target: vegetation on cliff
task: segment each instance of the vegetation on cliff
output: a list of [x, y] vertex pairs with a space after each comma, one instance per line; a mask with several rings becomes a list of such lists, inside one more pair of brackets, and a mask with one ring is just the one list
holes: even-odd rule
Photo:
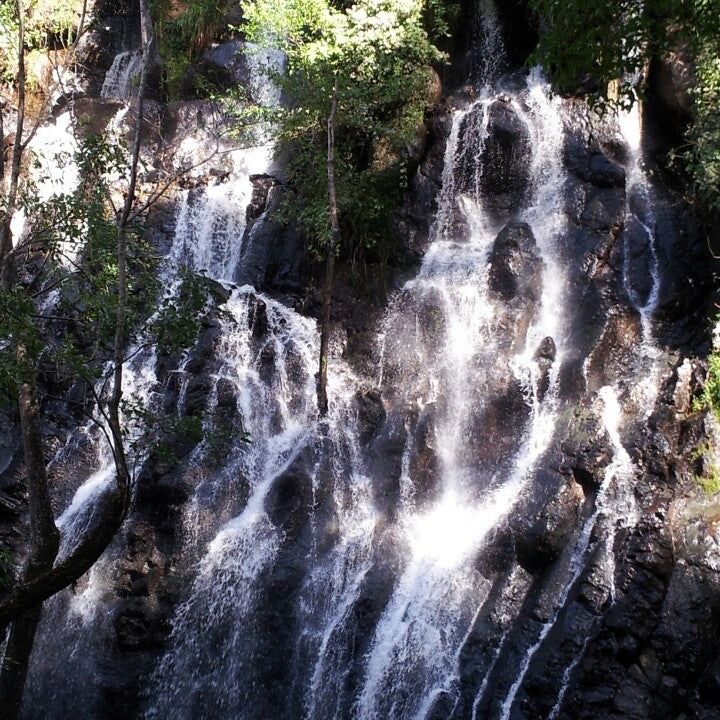
[[559, 88], [565, 91], [590, 90], [601, 101], [610, 101], [614, 82], [620, 80], [620, 103], [632, 103], [638, 88], [638, 78], [652, 58], [662, 59], [678, 53], [686, 56], [694, 68], [688, 88], [692, 98], [692, 120], [687, 130], [687, 143], [674, 151], [692, 181], [693, 194], [710, 210], [720, 211], [720, 3], [716, 0], [655, 0], [639, 3], [616, 0], [600, 3], [589, 3], [582, 0], [532, 0], [532, 5], [543, 20], [543, 31], [534, 58], [546, 68]]

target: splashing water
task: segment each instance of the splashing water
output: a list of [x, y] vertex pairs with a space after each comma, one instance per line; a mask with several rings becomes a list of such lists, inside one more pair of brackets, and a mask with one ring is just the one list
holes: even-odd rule
[[[656, 213], [656, 201], [651, 181], [643, 167], [641, 102], [637, 98], [630, 109], [618, 111], [618, 124], [628, 150], [628, 163], [626, 185], [626, 201], [623, 274], [626, 290], [641, 318], [642, 340], [639, 355], [639, 361], [644, 377], [634, 390], [638, 404], [646, 409], [646, 416], [650, 413], [657, 395], [661, 356], [661, 352], [655, 340], [653, 329], [653, 317], [659, 304], [661, 287], [660, 264], [657, 235], [658, 221]], [[633, 287], [631, 269], [632, 256], [630, 244], [632, 233], [639, 230], [646, 240], [645, 253], [650, 285], [645, 297]]]
[[[438, 406], [433, 440], [441, 463], [439, 499], [426, 510], [417, 510], [412, 502], [401, 511], [400, 525], [404, 531], [410, 559], [376, 628], [366, 663], [365, 680], [354, 712], [363, 720], [390, 716], [400, 718], [424, 718], [441, 692], [452, 692], [458, 654], [475, 611], [488, 594], [490, 583], [470, 562], [491, 530], [507, 517], [524, 488], [534, 465], [554, 434], [555, 400], [554, 390], [540, 403], [534, 384], [536, 376], [533, 354], [540, 340], [552, 333], [561, 345], [562, 273], [552, 257], [553, 243], [563, 224], [557, 198], [563, 180], [560, 151], [563, 135], [562, 123], [539, 73], [532, 74], [528, 81], [526, 111], [517, 98], [510, 104], [536, 138], [530, 171], [534, 200], [525, 217], [537, 235], [538, 248], [545, 264], [542, 306], [519, 353], [511, 357], [510, 368], [513, 379], [524, 387], [530, 412], [529, 428], [503, 482], [493, 474], [482, 483], [482, 468], [462, 462], [467, 444], [468, 424], [475, 413], [477, 400], [467, 387], [483, 383], [477, 369], [486, 365], [480, 358], [497, 354], [497, 338], [493, 333], [494, 301], [486, 292], [488, 253], [497, 232], [483, 210], [480, 160], [487, 135], [488, 109], [494, 99], [489, 92], [464, 112], [456, 113], [449, 138], [434, 243], [428, 251], [417, 279], [408, 283], [401, 294], [403, 312], [411, 296], [419, 308], [439, 313], [445, 322], [438, 350], [435, 328], [413, 342], [428, 343], [420, 365], [435, 378], [421, 394], [424, 402]], [[476, 188], [474, 196], [457, 198], [456, 171], [472, 158], [475, 179], [466, 184]], [[453, 219], [457, 205], [471, 218], [469, 238], [465, 243], [456, 238]], [[386, 342], [385, 368], [408, 361], [400, 338], [397, 351], [401, 358], [392, 358], [393, 347]], [[407, 367], [399, 375], [412, 376]], [[557, 387], [555, 373], [550, 387]], [[391, 310], [389, 327], [395, 322]]]
[[[222, 285], [229, 295], [200, 370], [190, 354], [178, 366], [177, 406], [181, 415], [193, 401], [203, 403], [203, 435], [178, 470], [189, 492], [171, 562], [176, 585], [185, 585], [172, 614], [166, 649], [143, 683], [146, 720], [305, 718], [342, 720], [468, 718], [479, 720], [490, 701], [490, 716], [508, 720], [520, 709], [519, 696], [543, 653], [586, 571], [606, 575], [608, 602], [615, 602], [615, 533], [637, 522], [632, 482], [636, 472], [622, 443], [623, 424], [631, 419], [631, 392], [606, 385], [592, 402], [613, 451], [599, 488], [552, 573], [560, 582], [541, 589], [550, 609], [516, 651], [516, 628], [524, 626], [538, 579], [502, 544], [512, 544], [514, 511], [520, 513], [552, 461], [568, 403], [560, 388], [562, 364], [573, 356], [568, 257], [563, 109], [538, 68], [530, 71], [524, 84], [499, 78], [507, 63], [497, 8], [485, 0], [476, 44], [484, 57], [469, 101], [453, 114], [430, 243], [417, 274], [395, 293], [378, 331], [379, 373], [367, 378], [340, 357], [347, 338], [337, 336], [329, 374], [330, 415], [318, 420], [315, 400], [318, 341], [316, 322], [251, 286], [264, 215], [248, 214], [257, 188], [253, 176], [272, 172], [272, 140], [230, 155], [231, 174], [222, 183], [180, 192], [174, 240], [160, 271], [165, 298], [176, 292], [182, 265], [203, 272]], [[106, 557], [73, 594], [63, 593], [46, 608], [43, 657], [58, 658], [64, 643], [80, 668], [73, 691], [92, 718], [93, 689], [80, 687], [84, 676], [99, 675], [107, 651], [95, 646], [114, 633], [103, 611], [115, 597], [112, 557]], [[620, 121], [629, 149], [626, 221], [645, 233], [649, 291], [635, 289], [625, 267], [626, 294], [642, 319], [644, 344], [637, 365], [650, 367], [653, 317], [659, 301], [660, 261], [652, 185], [642, 169], [638, 117]], [[538, 293], [501, 301], [491, 282], [498, 234], [510, 220], [530, 226]], [[497, 132], [498, 110], [528, 136], [516, 150], [527, 163], [527, 178], [516, 205], [498, 209], [486, 157]], [[61, 515], [65, 553], [92, 519], [92, 509], [114, 475], [109, 455], [98, 454], [98, 463]], [[138, 352], [128, 369], [128, 391], [149, 407], [162, 402], [153, 352]], [[267, 82], [268, 68], [281, 66], [283, 58], [251, 51], [253, 94], [279, 104], [280, 93]], [[130, 54], [113, 65], [106, 82], [109, 96], [123, 97], [132, 75]], [[358, 396], [371, 389], [381, 391], [383, 420], [370, 432]], [[551, 718], [558, 716], [587, 643], [565, 664]], [[62, 691], [48, 690], [44, 661], [32, 669], [35, 698], [62, 697]], [[190, 158], [202, 152], [202, 136], [192, 133], [181, 151]], [[552, 360], [537, 353], [548, 338], [553, 346]], [[48, 720], [69, 712], [61, 703]], [[191, 387], [201, 380], [202, 397]]]

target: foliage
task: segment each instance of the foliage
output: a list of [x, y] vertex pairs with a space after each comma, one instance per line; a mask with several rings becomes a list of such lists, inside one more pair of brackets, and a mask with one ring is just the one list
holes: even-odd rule
[[150, 324], [150, 331], [155, 337], [159, 353], [169, 355], [186, 349], [194, 343], [207, 316], [222, 300], [217, 294], [216, 283], [203, 275], [181, 267], [177, 291], [163, 298], [160, 309]]
[[688, 134], [689, 145], [682, 150], [682, 158], [693, 181], [695, 194], [709, 207], [720, 210], [720, 9], [716, 0], [649, 0], [641, 3], [630, 0], [611, 0], [601, 3], [589, 3], [584, 0], [532, 0], [532, 5], [543, 19], [545, 28], [533, 60], [543, 64], [561, 90], [573, 91], [581, 87], [592, 88], [596, 100], [602, 104], [612, 101], [610, 83], [620, 80], [619, 103], [626, 106], [634, 101], [634, 86], [639, 72], [652, 56], [662, 56], [679, 47], [687, 47], [695, 58], [696, 76], [693, 90], [694, 120]]
[[716, 495], [720, 493], [720, 471], [715, 464], [711, 464], [709, 471], [705, 474], [697, 477], [697, 482], [704, 493], [708, 497]]
[[290, 190], [286, 195], [281, 215], [299, 220], [317, 251], [329, 242], [326, 156], [326, 124], [333, 88], [337, 83], [338, 105], [336, 128], [336, 176], [340, 226], [350, 249], [380, 251], [389, 237], [389, 216], [404, 191], [409, 148], [422, 126], [424, 115], [430, 105], [432, 81], [430, 65], [443, 57], [431, 42], [423, 24], [426, 5], [420, 0], [361, 0], [351, 5], [336, 5], [324, 0], [249, 0], [244, 5], [246, 37], [262, 45], [282, 49], [287, 55], [287, 73], [277, 79], [292, 105], [278, 114], [282, 148], [294, 148], [288, 169]]
[[[44, 50], [52, 46], [68, 46], [72, 41], [72, 34], [76, 29], [82, 10], [82, 2], [78, 0], [25, 0], [25, 47], [31, 53], [35, 50]], [[6, 82], [12, 82], [17, 72], [17, 39], [18, 23], [14, 0], [0, 0], [0, 78]]]
[[718, 28], [718, 35], [701, 43], [696, 56], [696, 82], [692, 91], [694, 102], [695, 121], [690, 129], [688, 136], [689, 144], [688, 166], [697, 194], [706, 206], [720, 212], [720, 28]]
[[226, 458], [227, 454], [232, 447], [233, 440], [248, 445], [252, 444], [252, 437], [248, 432], [241, 428], [238, 430], [235, 425], [230, 419], [215, 416], [212, 420], [212, 425], [205, 433], [205, 438], [208, 461], [220, 466]]
[[143, 400], [135, 396], [130, 396], [122, 400], [122, 410], [125, 421], [125, 431], [128, 444], [135, 462], [141, 464], [150, 456], [154, 462], [174, 467], [177, 462], [177, 445], [181, 438], [194, 444], [202, 440], [204, 433], [201, 417], [180, 415], [156, 411], [146, 406]]
[[[13, 350], [19, 344], [27, 350], [24, 362], [36, 365], [42, 357], [44, 371], [57, 382], [94, 381], [99, 375], [102, 362], [113, 346], [117, 309], [117, 266], [115, 209], [111, 203], [110, 180], [123, 182], [128, 171], [126, 158], [120, 147], [101, 137], [91, 137], [81, 144], [74, 158], [56, 158], [54, 164], [62, 167], [72, 160], [78, 168], [80, 180], [74, 192], [53, 194], [46, 199], [38, 189], [47, 169], [35, 161], [37, 174], [24, 178], [18, 202], [30, 222], [25, 234], [16, 240], [23, 249], [16, 283], [0, 291], [0, 306], [11, 321], [0, 326], [0, 395], [7, 401], [16, 396], [16, 385], [25, 372]], [[129, 282], [126, 315], [128, 326], [135, 327], [146, 316], [157, 294], [157, 258], [140, 231], [137, 226], [128, 233], [128, 262]]]
[[456, 25], [461, 16], [462, 10], [461, 4], [459, 0], [427, 0], [425, 12], [425, 25], [428, 29], [429, 36], [434, 42], [452, 36], [452, 30]]
[[708, 440], [695, 448], [690, 457], [690, 458], [702, 471], [694, 476], [695, 482], [707, 496], [712, 496], [720, 493], [720, 471], [715, 460], [715, 455], [712, 444]]
[[720, 353], [714, 351], [708, 358], [708, 370], [700, 397], [695, 400], [693, 407], [696, 411], [707, 409], [712, 412], [718, 421], [720, 421]]
[[152, 8], [155, 24], [155, 30], [163, 65], [163, 77], [167, 94], [172, 97], [178, 95], [189, 68], [217, 33], [226, 4], [226, 0], [193, 0], [180, 6], [171, 0], [152, 0]]
[[[0, 326], [0, 402], [6, 402], [17, 397], [17, 387], [28, 375], [31, 366], [29, 364], [37, 361], [43, 349], [43, 340], [33, 319], [35, 311], [34, 304], [24, 291], [17, 287], [6, 289], [0, 288], [0, 317], [4, 318]], [[15, 351], [18, 346], [24, 346], [26, 353], [25, 357], [18, 358]]]

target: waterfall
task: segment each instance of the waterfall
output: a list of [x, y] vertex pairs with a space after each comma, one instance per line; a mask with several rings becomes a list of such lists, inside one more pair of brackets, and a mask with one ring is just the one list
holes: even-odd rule
[[[97, 689], [82, 676], [97, 677], [99, 672], [99, 638], [109, 632], [101, 612], [112, 577], [115, 542], [77, 586], [58, 594], [45, 604], [32, 656], [22, 716], [30, 720], [42, 713], [45, 718], [66, 717], [70, 711], [69, 700], [91, 709], [97, 701]], [[263, 175], [271, 170], [273, 149], [271, 138], [260, 128], [257, 146], [229, 152], [231, 169], [229, 182], [199, 190], [185, 190], [181, 195], [173, 244], [160, 266], [161, 288], [166, 299], [178, 291], [180, 268], [187, 267], [227, 284], [242, 275], [241, 260], [246, 250], [246, 213], [253, 197], [252, 175]], [[70, 554], [88, 527], [93, 524], [98, 503], [116, 477], [111, 449], [91, 421], [78, 429], [49, 465], [61, 469], [78, 445], [90, 445], [91, 471], [79, 485], [57, 521], [62, 537], [59, 558]], [[33, 150], [53, 173], [38, 178], [39, 197], [43, 202], [55, 194], [73, 194], [80, 178], [73, 158], [77, 148], [68, 111], [53, 124], [41, 127], [33, 140]], [[148, 412], [161, 408], [156, 349], [142, 340], [128, 350], [123, 382], [123, 396]], [[248, 313], [251, 303], [264, 302], [251, 288], [235, 289], [227, 303], [228, 318], [223, 325], [223, 341], [230, 364], [224, 373], [221, 369], [217, 379], [244, 372], [232, 362], [250, 362], [239, 348], [248, 344], [237, 328], [249, 333]], [[132, 92], [131, 84], [140, 59], [138, 53], [123, 53], [117, 56], [104, 82], [102, 97], [128, 100]], [[84, 671], [71, 679], [72, 692], [56, 686], [49, 668], [58, 666], [66, 650]], [[273, 53], [262, 66], [258, 65], [257, 87], [270, 102], [277, 99], [267, 75], [269, 62], [281, 62]], [[299, 441], [297, 428], [293, 427], [276, 439], [280, 460]], [[298, 352], [304, 353], [304, 363], [308, 365], [315, 354], [291, 338], [286, 352], [289, 364], [296, 362]], [[298, 338], [307, 340], [315, 332], [311, 322], [290, 313], [299, 328]], [[288, 311], [268, 299], [269, 318], [276, 314], [284, 335]], [[60, 262], [72, 265], [78, 257], [80, 246], [67, 244]], [[250, 419], [248, 390], [244, 387], [238, 411]], [[250, 428], [266, 435], [275, 418], [269, 413], [263, 426]], [[141, 431], [127, 416], [124, 421], [129, 438]], [[24, 229], [24, 216], [19, 212], [13, 219], [19, 233]], [[110, 132], [117, 132], [124, 110], [120, 111], [110, 126]], [[102, 377], [95, 391], [102, 394], [105, 381]], [[315, 397], [308, 384], [302, 395]], [[285, 372], [279, 382], [291, 385]], [[143, 459], [130, 457], [131, 465]], [[46, 705], [51, 697], [53, 708]]]
[[[623, 270], [625, 287], [641, 319], [642, 341], [638, 361], [646, 375], [635, 391], [637, 401], [650, 415], [657, 393], [661, 354], [656, 342], [653, 329], [653, 317], [659, 302], [661, 285], [658, 231], [657, 201], [651, 181], [643, 166], [641, 102], [637, 97], [630, 110], [619, 110], [618, 123], [628, 151], [628, 165], [626, 187], [627, 198], [623, 244], [624, 258]], [[637, 272], [638, 251], [631, 248], [632, 233], [639, 231], [645, 241], [639, 252], [645, 266], [645, 272]], [[633, 271], [646, 279], [649, 288], [643, 291], [635, 288], [632, 282]]]
[[[561, 347], [562, 273], [554, 258], [553, 245], [563, 225], [557, 200], [562, 183], [560, 160], [562, 125], [541, 75], [535, 71], [512, 105], [534, 138], [531, 171], [532, 203], [521, 216], [535, 232], [544, 267], [542, 305], [521, 346], [498, 371], [521, 385], [531, 412], [529, 423], [514, 459], [508, 462], [503, 474], [463, 463], [470, 423], [481, 399], [468, 390], [483, 383], [483, 369], [502, 353], [493, 324], [499, 310], [487, 290], [488, 256], [498, 229], [483, 207], [481, 164], [490, 104], [496, 99], [489, 88], [467, 111], [455, 113], [447, 147], [445, 172], [433, 244], [428, 251], [417, 279], [410, 281], [402, 291], [398, 311], [391, 310], [387, 322], [398, 341], [394, 362], [385, 361], [385, 367], [407, 363], [405, 338], [396, 329], [405, 324], [408, 307], [418, 313], [437, 308], [444, 320], [444, 335], [424, 337], [411, 326], [417, 354], [412, 365], [423, 368], [422, 387], [408, 389], [406, 402], [439, 406], [433, 438], [440, 454], [442, 483], [438, 500], [428, 509], [417, 509], [411, 499], [399, 513], [411, 557], [377, 626], [366, 666], [366, 676], [357, 707], [358, 718], [426, 718], [438, 694], [452, 692], [458, 654], [475, 612], [489, 593], [490, 581], [473, 567], [473, 558], [484, 538], [505, 519], [523, 490], [536, 461], [552, 438], [556, 408], [555, 393], [557, 375], [553, 374], [550, 391], [540, 400], [537, 385], [537, 369], [533, 356], [542, 339], [551, 335]], [[452, 239], [452, 219], [458, 205], [470, 228], [469, 240]], [[471, 197], [458, 193], [456, 175], [469, 161], [472, 165]], [[407, 367], [398, 376], [407, 378], [412, 371]]]
[[[615, 526], [620, 519], [631, 522], [631, 518], [627, 513], [623, 513], [624, 508], [611, 493], [613, 482], [619, 484], [615, 494], [624, 499], [628, 496], [628, 482], [632, 479], [634, 469], [620, 438], [621, 411], [615, 390], [607, 385], [598, 394], [603, 404], [602, 416], [605, 429], [611, 441], [614, 451], [613, 459], [606, 469], [603, 481], [596, 498], [594, 511], [584, 523], [575, 544], [567, 573], [567, 579], [555, 606], [555, 611], [550, 618], [542, 627], [537, 640], [526, 652], [516, 677], [502, 705], [500, 720], [508, 720], [518, 691], [524, 680], [533, 659], [557, 621], [559, 613], [564, 607], [571, 591], [585, 568], [586, 553], [591, 544], [591, 536], [601, 518], [607, 526], [605, 531], [609, 534], [605, 544], [607, 551], [612, 558]], [[557, 703], [558, 711], [566, 690], [566, 684], [573, 667], [571, 663], [567, 676], [562, 678], [564, 683]], [[611, 564], [609, 572], [610, 576], [610, 586], [614, 586], [612, 576], [615, 565]], [[557, 711], [553, 709], [551, 715]]]
[[[30, 670], [23, 720], [59, 720], [75, 710], [90, 720], [105, 720], [108, 703], [133, 702], [132, 717], [148, 720], [511, 720], [565, 717], [605, 616], [627, 596], [625, 544], [647, 509], [636, 486], [650, 470], [641, 445], [658, 398], [663, 360], [656, 320], [667, 281], [662, 199], [642, 155], [640, 109], [602, 120], [586, 112], [602, 133], [576, 123], [578, 102], [556, 95], [540, 68], [513, 71], [503, 37], [503, 18], [492, 0], [480, 1], [466, 85], [440, 108], [443, 148], [434, 148], [420, 167], [437, 207], [421, 231], [427, 246], [416, 268], [397, 273], [389, 300], [371, 321], [338, 322], [331, 340], [328, 417], [318, 417], [316, 395], [319, 331], [311, 294], [284, 295], [270, 280], [275, 243], [292, 242], [286, 229], [275, 231], [272, 210], [284, 189], [271, 127], [263, 127], [244, 150], [223, 145], [223, 157], [210, 173], [198, 166], [174, 195], [174, 216], [164, 220], [158, 307], [177, 296], [184, 268], [203, 274], [223, 299], [194, 348], [169, 361], [141, 336], [126, 367], [125, 393], [146, 408], [200, 421], [203, 436], [176, 449], [178, 466], [160, 471], [140, 456], [135, 506], [120, 536], [83, 580], [46, 603]], [[77, 543], [114, 476], [111, 454], [91, 424], [75, 431], [50, 465], [66, 481], [58, 495], [64, 555]], [[249, 94], [266, 106], [283, 101], [271, 75], [285, 67], [281, 54], [243, 46]], [[118, 54], [106, 78], [101, 96], [124, 103], [115, 120], [119, 128], [137, 71], [138, 53]], [[192, 120], [170, 165], [177, 169], [204, 157], [208, 129]], [[153, 588], [134, 587], [137, 561], [153, 566]], [[614, 354], [611, 320], [628, 320], [621, 350]], [[63, 129], [63, 115], [40, 141], [44, 149]], [[153, 498], [145, 509], [143, 493], [173, 497], [168, 506]], [[71, 171], [62, 192], [74, 192]]]
[[[79, 171], [74, 158], [79, 146], [74, 134], [73, 115], [68, 111], [58, 116], [53, 122], [38, 128], [34, 134], [28, 147], [29, 152], [33, 159], [28, 178], [27, 193], [32, 202], [46, 203], [54, 197], [69, 196], [76, 191], [79, 181]], [[72, 268], [77, 259], [81, 244], [78, 240], [68, 238], [61, 240], [57, 249], [59, 264], [67, 268]], [[21, 207], [14, 212], [11, 224], [13, 240], [16, 245], [22, 239], [27, 225], [26, 209]]]
[[106, 100], [129, 102], [136, 93], [136, 84], [138, 83], [142, 67], [142, 54], [140, 50], [123, 52], [116, 55], [110, 68], [106, 75], [101, 91], [101, 97]]

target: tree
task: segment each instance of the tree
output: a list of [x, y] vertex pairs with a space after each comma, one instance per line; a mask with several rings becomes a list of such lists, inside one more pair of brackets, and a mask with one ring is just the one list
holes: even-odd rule
[[423, 22], [428, 7], [420, 0], [360, 0], [351, 6], [320, 0], [249, 0], [244, 6], [246, 36], [257, 43], [283, 50], [288, 55], [287, 72], [277, 79], [291, 104], [277, 115], [281, 148], [292, 148], [288, 165], [289, 185], [280, 215], [300, 223], [317, 255], [325, 255], [318, 389], [318, 408], [321, 416], [327, 413], [327, 362], [330, 334], [331, 304], [335, 257], [339, 252], [388, 254], [392, 245], [389, 218], [404, 192], [410, 146], [421, 128], [433, 98], [432, 63], [441, 61], [443, 56], [430, 41]]
[[[43, 602], [84, 575], [100, 557], [120, 530], [129, 510], [136, 469], [161, 450], [164, 435], [198, 429], [183, 427], [182, 418], [168, 418], [124, 397], [124, 368], [134, 353], [153, 343], [161, 353], [187, 350], [197, 338], [203, 319], [221, 301], [213, 284], [200, 274], [179, 267], [170, 293], [158, 285], [155, 253], [143, 237], [142, 221], [149, 211], [182, 177], [231, 147], [221, 149], [221, 142], [231, 137], [244, 142], [248, 128], [263, 121], [261, 109], [249, 105], [242, 93], [210, 103], [220, 129], [205, 157], [168, 169], [158, 160], [159, 180], [151, 183], [141, 172], [140, 158], [145, 122], [144, 105], [151, 77], [156, 77], [159, 60], [149, 0], [138, 0], [142, 43], [141, 70], [134, 107], [134, 132], [130, 151], [105, 137], [86, 134], [74, 156], [79, 178], [75, 191], [42, 199], [33, 184], [31, 139], [49, 114], [48, 102], [34, 105], [35, 117], [26, 122], [26, 98], [30, 95], [25, 68], [29, 49], [44, 42], [51, 29], [37, 24], [30, 36], [27, 32], [28, 9], [21, 0], [0, 0], [0, 57], [8, 59], [7, 38], [13, 37], [14, 53], [6, 66], [16, 71], [8, 77], [15, 92], [17, 122], [9, 163], [0, 151], [0, 176], [3, 194], [0, 209], [0, 316], [0, 402], [10, 402], [19, 409], [28, 497], [29, 530], [25, 562], [7, 591], [0, 594], [0, 628], [10, 627], [0, 675], [0, 705], [8, 718], [18, 715], [32, 645]], [[79, 387], [84, 398], [82, 410], [110, 446], [115, 471], [113, 483], [96, 502], [92, 521], [68, 551], [59, 556], [60, 534], [51, 509], [40, 408], [49, 396], [48, 375]], [[77, 26], [60, 25], [64, 37], [74, 31], [74, 43], [62, 45], [68, 62], [84, 27], [84, 5]], [[19, 209], [28, 217], [24, 231], [13, 239], [11, 219]], [[49, 7], [72, 6], [76, 0], [63, 0]], [[78, 247], [77, 257], [70, 257], [66, 245]], [[46, 172], [51, 161], [44, 158], [39, 171]], [[68, 159], [54, 158], [60, 170]], [[0, 111], [0, 147], [4, 144]], [[45, 308], [52, 299], [50, 316]]]
[[3, 302], [22, 310], [15, 317], [16, 342], [15, 365], [11, 373], [16, 384], [27, 480], [30, 536], [28, 556], [16, 582], [0, 600], [0, 626], [11, 624], [0, 675], [0, 704], [8, 718], [16, 717], [19, 711], [33, 641], [43, 601], [75, 581], [89, 569], [107, 547], [125, 518], [129, 506], [131, 474], [129, 469], [120, 416], [120, 406], [127, 339], [128, 233], [136, 197], [139, 155], [142, 140], [143, 106], [154, 49], [154, 38], [147, 0], [139, 0], [142, 30], [143, 62], [137, 100], [137, 119], [124, 204], [116, 220], [117, 297], [113, 354], [112, 391], [105, 409], [98, 397], [98, 410], [106, 421], [116, 470], [115, 486], [104, 500], [102, 516], [68, 555], [55, 563], [60, 539], [51, 508], [39, 411], [37, 328], [27, 319], [33, 316], [32, 282], [26, 282], [25, 275], [41, 252], [52, 253], [52, 241], [37, 245], [38, 234], [32, 232], [13, 243], [11, 218], [19, 206], [23, 158], [30, 139], [25, 131], [26, 71], [25, 9], [22, 0], [16, 0], [17, 46], [17, 120], [9, 178], [3, 200], [2, 234], [0, 238], [0, 274]]

